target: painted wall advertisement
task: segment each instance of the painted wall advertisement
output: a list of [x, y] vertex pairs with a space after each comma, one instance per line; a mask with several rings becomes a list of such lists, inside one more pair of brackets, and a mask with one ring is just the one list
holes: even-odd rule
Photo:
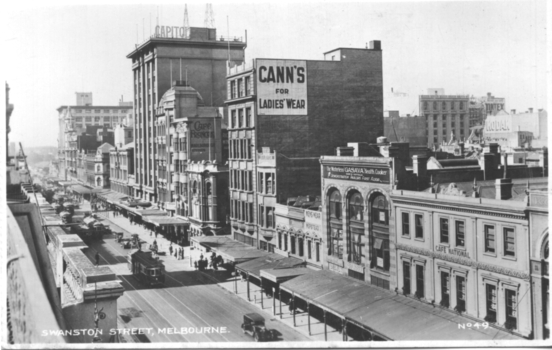
[[307, 72], [306, 61], [298, 60], [277, 60], [257, 59], [257, 98], [258, 106], [257, 110], [259, 115], [307, 115]]
[[485, 125], [484, 132], [485, 134], [494, 133], [503, 133], [512, 131], [512, 123], [511, 116], [507, 115], [498, 115], [494, 116], [488, 116], [485, 121]]
[[323, 168], [323, 177], [327, 179], [333, 179], [375, 183], [390, 184], [390, 168], [384, 167], [362, 167], [340, 166], [333, 166], [325, 165]]
[[190, 133], [191, 160], [203, 160], [216, 159], [216, 151], [215, 142], [216, 138], [214, 120], [209, 120], [201, 121], [197, 120], [189, 124]]

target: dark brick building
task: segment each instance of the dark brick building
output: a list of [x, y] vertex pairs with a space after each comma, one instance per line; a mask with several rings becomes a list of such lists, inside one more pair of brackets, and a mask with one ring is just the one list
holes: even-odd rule
[[[317, 195], [320, 184], [320, 170], [318, 159], [321, 155], [333, 154], [338, 146], [344, 146], [349, 142], [363, 142], [372, 143], [384, 133], [383, 120], [382, 54], [380, 41], [372, 41], [368, 49], [337, 48], [324, 54], [324, 60], [256, 59], [250, 63], [229, 68], [227, 80], [229, 123], [231, 221], [233, 237], [254, 246], [270, 246], [265, 243], [261, 244], [257, 241], [270, 242], [275, 233], [274, 222], [274, 207], [277, 202], [285, 202], [288, 196]], [[276, 172], [285, 163], [285, 170]]]

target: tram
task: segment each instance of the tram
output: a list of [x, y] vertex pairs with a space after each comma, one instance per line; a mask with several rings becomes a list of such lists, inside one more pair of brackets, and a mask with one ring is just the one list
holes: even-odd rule
[[147, 251], [135, 250], [129, 254], [127, 258], [128, 264], [128, 268], [137, 279], [146, 284], [153, 287], [156, 286], [162, 286], [165, 281], [165, 267], [163, 263], [153, 257], [151, 251]]

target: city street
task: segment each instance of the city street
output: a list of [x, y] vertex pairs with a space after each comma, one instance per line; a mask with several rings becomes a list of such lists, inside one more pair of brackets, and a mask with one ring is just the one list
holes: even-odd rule
[[[128, 270], [126, 258], [129, 251], [124, 249], [117, 243], [115, 235], [105, 236], [102, 241], [92, 243], [90, 247], [99, 252], [101, 257], [100, 264], [110, 266], [120, 279], [126, 291], [118, 300], [119, 327], [144, 334], [124, 335], [126, 339], [131, 338], [135, 341], [146, 342], [199, 342], [254, 341], [253, 338], [243, 333], [241, 329], [243, 314], [260, 311], [255, 307], [216, 285], [213, 280], [190, 268], [188, 259], [181, 260], [168, 256], [161, 257], [165, 262], [167, 275], [164, 288], [151, 289], [138, 281]], [[278, 337], [276, 341], [305, 341], [310, 339], [265, 313], [266, 327], [275, 330]], [[110, 219], [103, 219], [115, 231], [123, 231], [126, 236], [130, 236], [129, 230], [125, 229], [122, 220], [128, 220], [122, 217], [114, 218], [110, 215]], [[143, 228], [134, 225], [131, 233], [139, 233], [142, 239], [152, 240]], [[168, 245], [161, 242], [164, 238], [159, 237], [160, 251], [167, 251]], [[120, 222], [120, 227], [113, 221]], [[147, 243], [142, 247], [148, 247]]]

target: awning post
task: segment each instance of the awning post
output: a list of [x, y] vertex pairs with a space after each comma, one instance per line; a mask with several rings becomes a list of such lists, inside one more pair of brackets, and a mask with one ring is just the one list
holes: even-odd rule
[[343, 319], [342, 322], [342, 329], [343, 337], [343, 341], [347, 341], [348, 340], [347, 337], [347, 323], [346, 319]]
[[282, 317], [282, 291], [283, 290], [279, 289], [279, 310], [280, 320]]
[[324, 331], [325, 341], [327, 341], [327, 327], [326, 316], [326, 312], [327, 311], [323, 310], [324, 326]]
[[275, 289], [273, 286], [272, 290], [273, 302], [273, 315], [276, 315], [276, 306], [275, 300], [276, 292], [275, 294]]
[[310, 315], [310, 303], [307, 302], [307, 309], [308, 325], [308, 332], [309, 336], [311, 336], [311, 332]]
[[295, 297], [294, 292], [291, 301], [291, 311], [293, 315], [293, 326], [296, 327], [296, 320], [295, 313], [296, 315], [295, 308]]
[[237, 271], [234, 272], [235, 276], [234, 284], [235, 294], [239, 293], [238, 292], [238, 290], [237, 283], [238, 275]]
[[250, 292], [249, 277], [249, 272], [247, 272], [247, 295], [248, 301], [252, 301], [250, 299]]
[[264, 309], [263, 300], [263, 285], [262, 276], [260, 279], [260, 284], [261, 290], [260, 288], [261, 300], [261, 309]]

